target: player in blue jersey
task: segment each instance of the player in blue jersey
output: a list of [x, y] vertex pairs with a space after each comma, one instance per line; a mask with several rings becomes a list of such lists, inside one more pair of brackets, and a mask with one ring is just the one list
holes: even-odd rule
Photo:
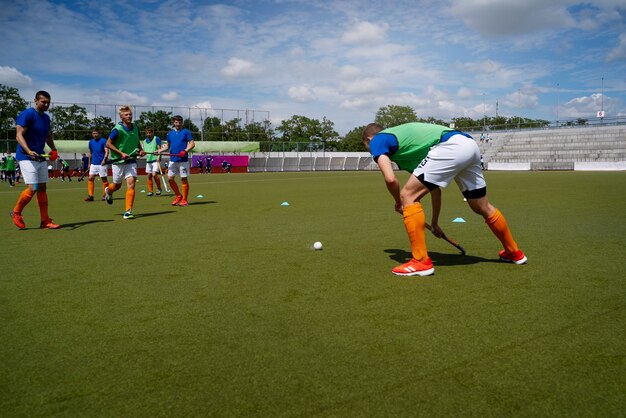
[[54, 224], [48, 214], [48, 200], [46, 184], [48, 180], [47, 163], [42, 156], [46, 144], [51, 148], [50, 159], [54, 161], [59, 157], [50, 130], [50, 119], [47, 113], [51, 101], [49, 92], [39, 91], [35, 94], [34, 107], [22, 111], [18, 116], [16, 122], [16, 139], [18, 144], [16, 155], [24, 181], [27, 187], [20, 195], [16, 205], [11, 213], [12, 220], [20, 230], [26, 227], [21, 212], [36, 194], [41, 219], [40, 228], [45, 229], [58, 229], [61, 225]]
[[[167, 142], [163, 144], [159, 152], [163, 153], [168, 150], [171, 155], [168, 170], [168, 181], [176, 197], [172, 203], [173, 206], [188, 206], [189, 185], [188, 178], [190, 171], [190, 167], [188, 153], [195, 147], [195, 143], [189, 130], [183, 127], [183, 118], [179, 115], [173, 116], [174, 129], [169, 132], [167, 136]], [[182, 189], [182, 195], [174, 178], [177, 174], [181, 177]]]
[[101, 178], [103, 185], [103, 200], [106, 187], [108, 187], [108, 167], [106, 162], [109, 152], [106, 143], [107, 139], [100, 136], [100, 132], [96, 127], [92, 131], [92, 138], [88, 143], [89, 153], [88, 159], [89, 165], [88, 190], [88, 196], [84, 201], [94, 201], [95, 181], [96, 175]]

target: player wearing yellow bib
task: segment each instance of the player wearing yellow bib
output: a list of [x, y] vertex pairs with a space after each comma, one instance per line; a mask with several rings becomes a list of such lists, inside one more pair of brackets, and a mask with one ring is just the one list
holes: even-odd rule
[[[431, 228], [436, 237], [443, 237], [443, 232], [438, 223], [441, 206], [441, 187], [447, 187], [451, 180], [455, 181], [473, 211], [482, 216], [493, 233], [501, 242], [504, 248], [498, 255], [502, 261], [523, 264], [527, 259], [514, 240], [504, 217], [499, 210], [489, 203], [486, 194], [486, 183], [480, 164], [480, 150], [471, 136], [444, 126], [420, 123], [410, 123], [387, 129], [373, 122], [364, 129], [362, 137], [363, 143], [370, 153], [382, 173], [388, 190], [395, 201], [395, 210], [403, 215], [405, 226], [411, 245], [412, 259], [408, 262], [392, 269], [393, 274], [407, 276], [418, 275], [423, 276], [433, 274], [435, 269], [428, 255], [425, 239], [425, 217], [420, 200], [429, 193], [431, 194], [432, 211]], [[401, 190], [392, 166], [393, 161], [399, 168], [412, 173], [409, 179]]]
[[125, 211], [123, 215], [123, 219], [134, 219], [133, 208], [135, 193], [135, 187], [137, 176], [137, 170], [136, 155], [142, 156], [145, 155], [140, 144], [138, 126], [132, 122], [133, 113], [130, 106], [126, 105], [119, 108], [119, 114], [121, 121], [112, 130], [107, 140], [106, 146], [110, 151], [111, 156], [113, 184], [105, 188], [105, 199], [109, 205], [113, 203], [112, 193], [121, 188], [122, 180], [126, 179], [127, 187], [125, 198]]
[[161, 145], [161, 139], [157, 136], [155, 136], [152, 128], [146, 128], [146, 138], [142, 143], [144, 152], [147, 152], [146, 161], [146, 169], [148, 188], [147, 196], [153, 196], [154, 190], [153, 179], [157, 187], [157, 195], [161, 195], [162, 191], [160, 186], [159, 167], [161, 157], [153, 154], [157, 152]]

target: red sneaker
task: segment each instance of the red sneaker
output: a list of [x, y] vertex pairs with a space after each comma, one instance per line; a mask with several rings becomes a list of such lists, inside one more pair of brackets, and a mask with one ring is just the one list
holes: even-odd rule
[[61, 226], [52, 222], [52, 219], [48, 218], [47, 220], [41, 221], [40, 225], [40, 229], [57, 229], [61, 228]]
[[499, 253], [500, 260], [506, 262], [512, 263], [520, 265], [526, 263], [527, 259], [527, 258], [521, 250], [518, 250], [514, 253], [510, 254], [505, 251], [507, 250], [501, 250]]
[[188, 206], [188, 201], [184, 199], [181, 199], [179, 203], [178, 202], [178, 206], [184, 207], [182, 206]]
[[11, 210], [10, 215], [12, 218], [14, 224], [20, 229], [25, 229], [26, 227], [25, 223], [24, 223], [22, 215], [20, 213], [16, 213], [12, 211]]
[[180, 196], [177, 196], [171, 204], [172, 206], [176, 206], [177, 205], [183, 200], [182, 195], [178, 195]]
[[392, 273], [396, 275], [407, 276], [412, 276], [416, 275], [423, 276], [432, 275], [434, 272], [434, 268], [431, 259], [427, 258], [426, 260], [422, 262], [414, 259], [408, 262], [398, 266], [392, 269]]

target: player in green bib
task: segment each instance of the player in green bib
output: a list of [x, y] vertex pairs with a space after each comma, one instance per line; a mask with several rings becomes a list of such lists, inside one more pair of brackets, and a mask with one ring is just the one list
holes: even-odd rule
[[61, 172], [62, 176], [62, 180], [64, 183], [65, 179], [66, 174], [67, 175], [68, 181], [72, 182], [71, 177], [71, 176], [69, 172], [70, 170], [70, 165], [67, 161], [63, 159], [59, 159], [62, 165]]
[[0, 159], [0, 165], [1, 179], [4, 183], [5, 182], [7, 181], [6, 176], [6, 157], [2, 157], [4, 158]]
[[5, 158], [4, 167], [3, 169], [5, 173], [7, 179], [11, 187], [13, 187], [15, 181], [16, 169], [16, 160], [13, 155], [9, 153]]
[[106, 147], [110, 150], [111, 156], [113, 180], [113, 184], [105, 188], [105, 199], [108, 204], [113, 204], [112, 193], [121, 188], [122, 180], [126, 179], [127, 189], [125, 197], [125, 211], [123, 215], [123, 219], [134, 219], [133, 208], [135, 193], [135, 187], [137, 176], [137, 169], [136, 156], [141, 156], [145, 155], [139, 139], [139, 133], [137, 125], [132, 122], [132, 109], [129, 105], [119, 107], [119, 115], [121, 120], [112, 130], [107, 140]]
[[154, 192], [154, 186], [153, 181], [156, 185], [157, 189], [156, 195], [161, 195], [162, 191], [160, 185], [159, 168], [161, 156], [157, 155], [154, 155], [161, 146], [161, 140], [158, 136], [154, 135], [154, 131], [149, 126], [146, 130], [146, 137], [142, 142], [143, 149], [146, 153], [146, 169], [148, 189], [147, 196], [153, 196]]
[[[443, 237], [443, 232], [438, 222], [441, 206], [441, 188], [446, 187], [454, 180], [474, 212], [482, 216], [489, 227], [505, 248], [499, 252], [500, 260], [522, 265], [527, 259], [514, 240], [504, 217], [497, 208], [490, 204], [486, 195], [486, 183], [480, 164], [480, 151], [474, 139], [469, 135], [444, 126], [413, 122], [386, 129], [375, 123], [370, 124], [363, 130], [362, 139], [364, 146], [368, 149], [383, 175], [387, 189], [394, 199], [396, 211], [403, 214], [405, 226], [411, 244], [412, 256], [410, 261], [392, 269], [393, 274], [407, 276], [419, 275], [424, 276], [434, 274], [434, 267], [427, 251], [424, 232], [426, 225], [424, 212], [420, 200], [431, 193], [432, 215], [430, 228], [436, 237]], [[413, 173], [401, 190], [393, 168], [392, 161], [401, 169]]]

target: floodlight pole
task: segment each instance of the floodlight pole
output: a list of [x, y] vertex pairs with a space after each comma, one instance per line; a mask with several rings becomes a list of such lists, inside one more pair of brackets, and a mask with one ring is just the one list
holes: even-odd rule
[[559, 84], [558, 82], [556, 86], [557, 88], [557, 96], [556, 113], [556, 126], [558, 129], [559, 123]]

